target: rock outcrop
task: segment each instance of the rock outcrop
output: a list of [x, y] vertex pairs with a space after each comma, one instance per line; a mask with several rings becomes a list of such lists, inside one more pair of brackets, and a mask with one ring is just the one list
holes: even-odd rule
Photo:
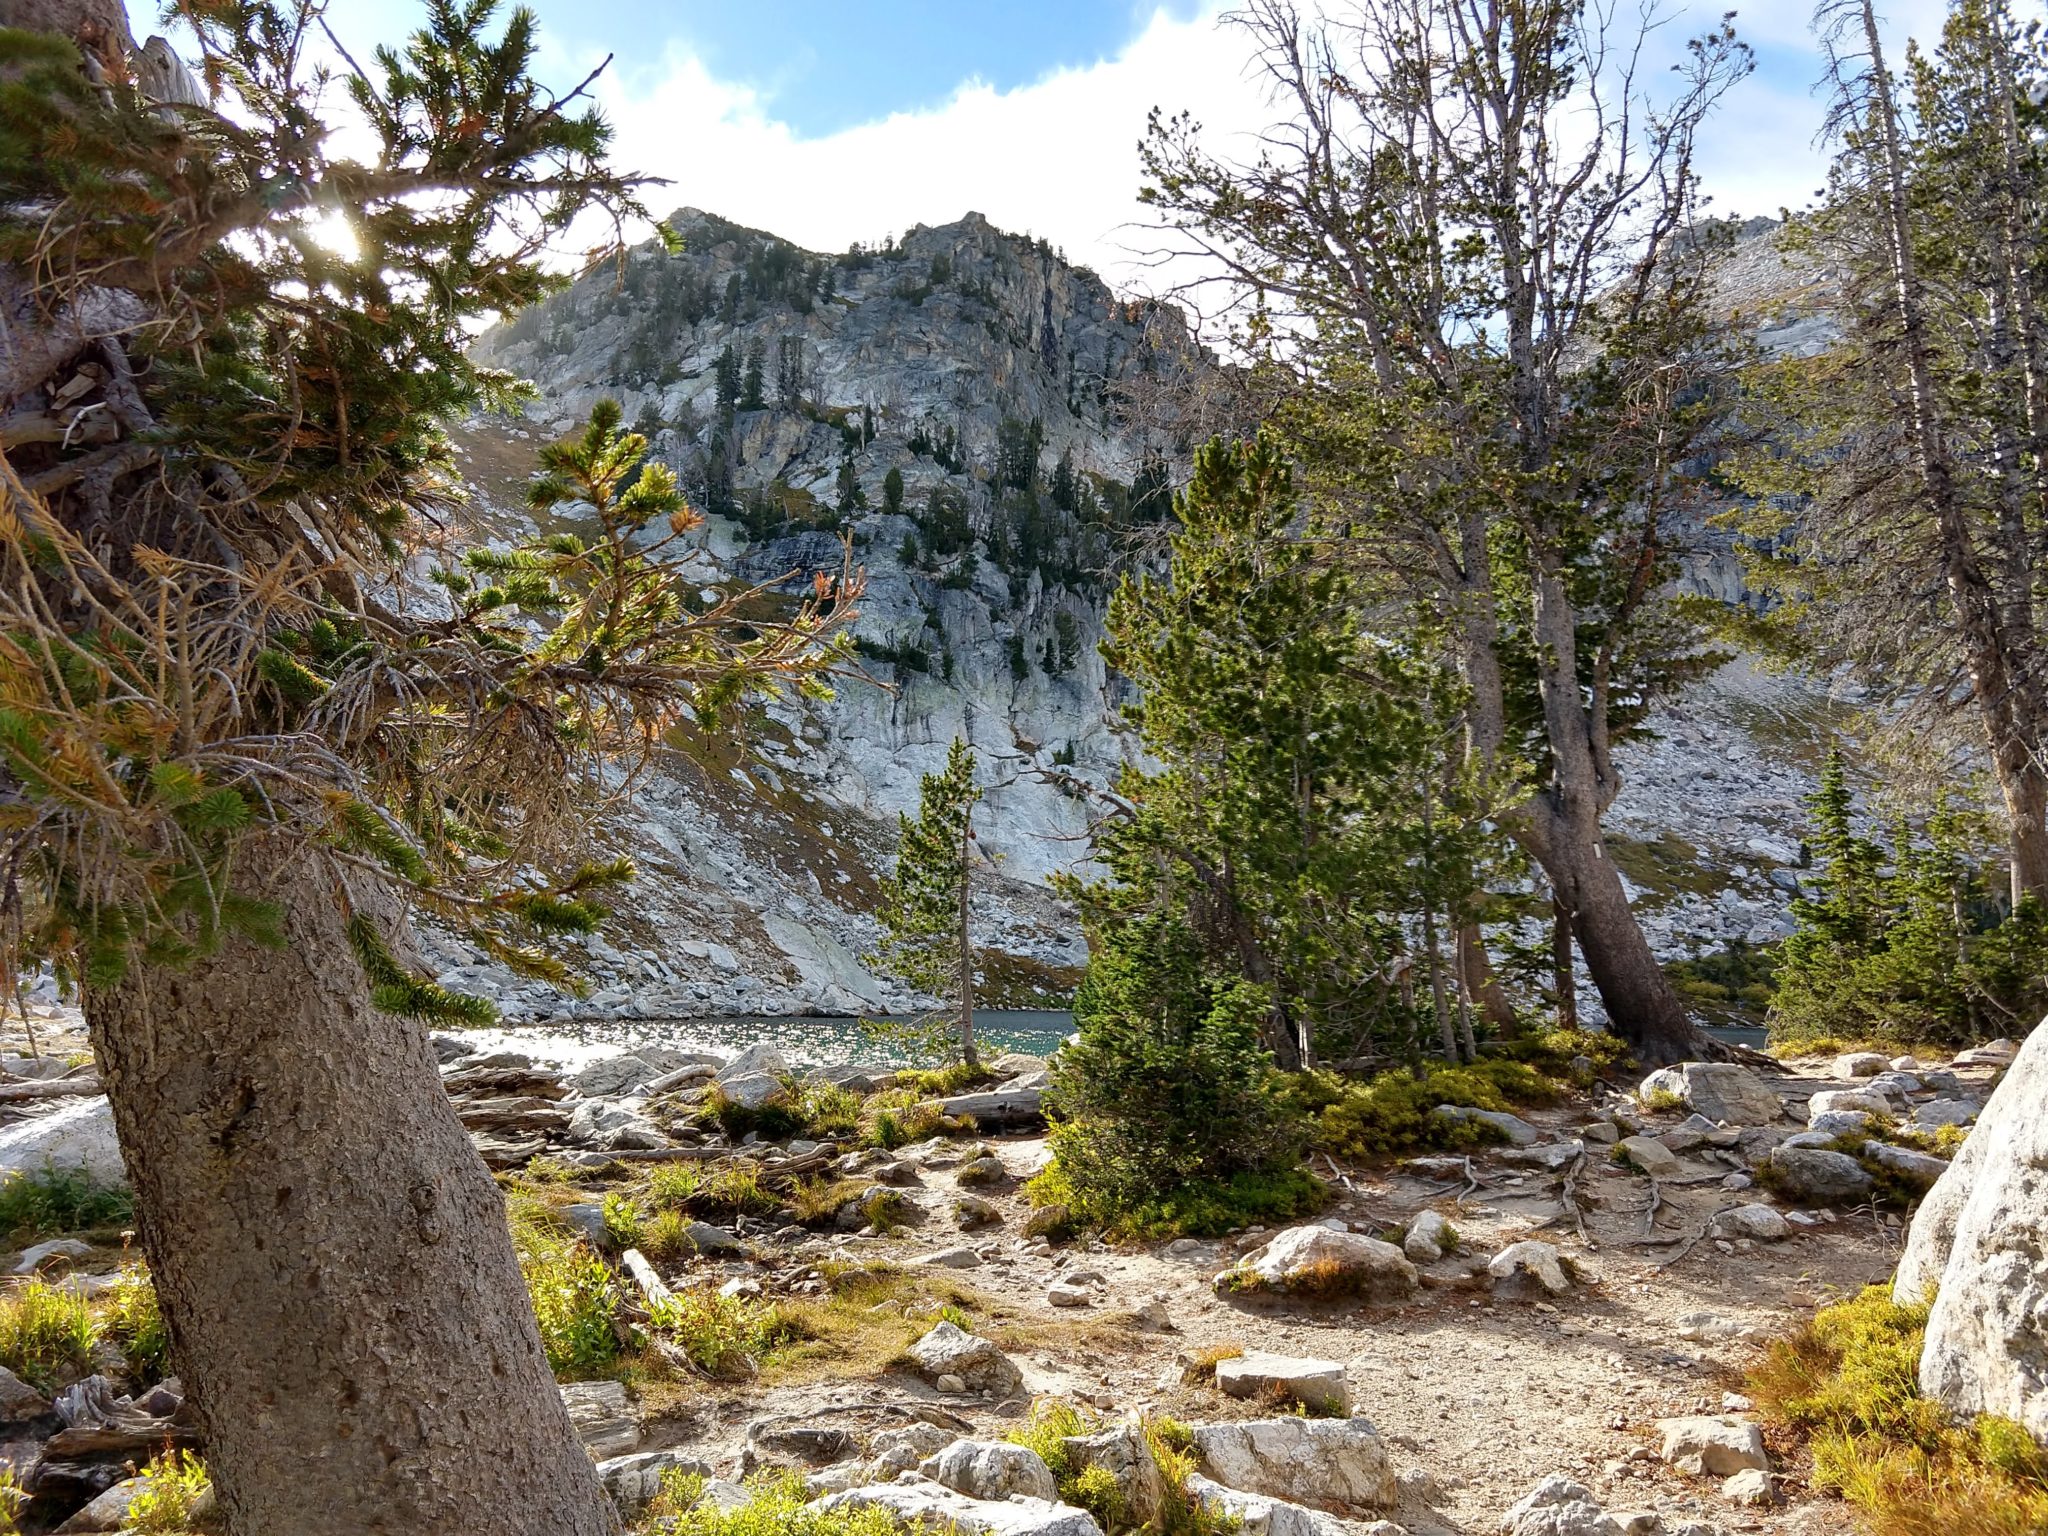
[[1957, 1157], [1936, 1183], [1916, 1217], [1893, 1285], [1900, 1299], [1923, 1299], [1931, 1285], [1936, 1293], [1920, 1365], [1921, 1390], [1961, 1413], [1991, 1413], [2017, 1421], [2048, 1444], [2048, 1029], [2038, 1028], [2027, 1038]]

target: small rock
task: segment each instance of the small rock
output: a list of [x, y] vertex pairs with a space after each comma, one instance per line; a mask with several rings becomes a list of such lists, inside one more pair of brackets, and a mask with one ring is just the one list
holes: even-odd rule
[[978, 1196], [962, 1194], [954, 1199], [953, 1210], [956, 1223], [962, 1231], [973, 1230], [999, 1223], [1001, 1218], [998, 1208], [991, 1202]]
[[1448, 1221], [1437, 1211], [1425, 1208], [1409, 1222], [1402, 1244], [1403, 1250], [1412, 1261], [1423, 1264], [1435, 1262], [1456, 1246], [1456, 1234]]
[[870, 1442], [867, 1466], [871, 1474], [885, 1479], [917, 1467], [919, 1463], [952, 1443], [956, 1437], [939, 1426], [921, 1420], [877, 1432]]
[[607, 1380], [565, 1384], [558, 1388], [575, 1431], [586, 1448], [599, 1459], [623, 1455], [637, 1448], [642, 1437], [641, 1423], [631, 1406], [623, 1383]]
[[1874, 1115], [1888, 1115], [1891, 1110], [1890, 1102], [1880, 1094], [1854, 1090], [1824, 1090], [1813, 1094], [1808, 1106], [1808, 1122], [1811, 1127], [1817, 1118], [1833, 1111], [1860, 1111]]
[[1779, 1241], [1791, 1236], [1791, 1229], [1782, 1214], [1770, 1206], [1761, 1204], [1747, 1204], [1721, 1213], [1717, 1219], [1723, 1227], [1742, 1236], [1761, 1241]]
[[1974, 1101], [1958, 1099], [1938, 1099], [1919, 1105], [1912, 1111], [1909, 1123], [1917, 1129], [1930, 1130], [1950, 1125], [1970, 1125], [1975, 1123], [1981, 1114], [1981, 1106]]
[[1499, 1525], [1503, 1536], [1625, 1536], [1623, 1527], [1605, 1513], [1591, 1489], [1554, 1473], [1505, 1512]]
[[1025, 1446], [1003, 1441], [959, 1439], [925, 1460], [918, 1469], [921, 1475], [976, 1499], [1006, 1499], [1016, 1496], [1057, 1502], [1059, 1495], [1054, 1476], [1038, 1454]]
[[1519, 1147], [1533, 1146], [1539, 1139], [1540, 1134], [1534, 1126], [1512, 1114], [1458, 1105], [1439, 1105], [1433, 1112], [1438, 1118], [1483, 1123], [1501, 1132], [1509, 1144]]
[[1349, 1415], [1349, 1393], [1345, 1367], [1337, 1362], [1253, 1352], [1216, 1363], [1215, 1384], [1225, 1395], [1237, 1398], [1260, 1398], [1272, 1395], [1286, 1396], [1315, 1411]]
[[1866, 1051], [1847, 1053], [1836, 1057], [1833, 1067], [1834, 1075], [1845, 1078], [1868, 1078], [1891, 1069], [1891, 1062], [1880, 1053]]
[[881, 1509], [906, 1524], [977, 1536], [1101, 1536], [1101, 1529], [1086, 1511], [1061, 1503], [1025, 1497], [999, 1500], [978, 1500], [920, 1476], [887, 1484], [856, 1488], [822, 1498], [809, 1508], [826, 1512], [841, 1509]]
[[649, 1505], [660, 1491], [665, 1476], [671, 1472], [709, 1478], [713, 1471], [709, 1464], [677, 1450], [665, 1450], [617, 1457], [599, 1462], [596, 1469], [600, 1481], [624, 1518], [631, 1520]]
[[1336, 1505], [1351, 1509], [1385, 1509], [1395, 1505], [1399, 1490], [1380, 1436], [1368, 1419], [1310, 1419], [1292, 1417], [1196, 1427], [1195, 1442], [1202, 1473], [1235, 1490], [1291, 1498], [1321, 1506]]
[[1618, 1143], [1619, 1151], [1630, 1164], [1652, 1177], [1666, 1177], [1679, 1171], [1682, 1166], [1677, 1156], [1656, 1137], [1637, 1135], [1624, 1138]]
[[1870, 1112], [1862, 1110], [1838, 1110], [1826, 1111], [1813, 1115], [1809, 1122], [1810, 1131], [1831, 1138], [1847, 1135], [1860, 1135], [1866, 1132], [1874, 1118]]
[[1279, 1498], [1232, 1489], [1197, 1473], [1185, 1479], [1185, 1491], [1206, 1510], [1231, 1522], [1243, 1536], [1340, 1536], [1344, 1529], [1335, 1519]]
[[1864, 1143], [1864, 1155], [1885, 1167], [1914, 1181], [1931, 1187], [1951, 1166], [1948, 1160], [1912, 1149], [1874, 1140]]
[[1524, 1240], [1512, 1244], [1498, 1253], [1488, 1264], [1488, 1274], [1497, 1280], [1509, 1278], [1518, 1272], [1524, 1272], [1535, 1278], [1545, 1291], [1557, 1296], [1568, 1292], [1571, 1284], [1565, 1259], [1554, 1245], [1536, 1240]]
[[912, 1262], [923, 1267], [962, 1269], [979, 1267], [983, 1262], [982, 1255], [972, 1248], [963, 1246], [945, 1249], [923, 1255]]
[[1699, 1416], [1658, 1420], [1657, 1427], [1664, 1436], [1660, 1454], [1664, 1462], [1689, 1475], [1725, 1476], [1749, 1469], [1768, 1470], [1768, 1459], [1760, 1426], [1736, 1419]]
[[71, 1238], [57, 1238], [37, 1244], [25, 1250], [11, 1272], [16, 1275], [28, 1275], [36, 1272], [53, 1259], [80, 1259], [90, 1257], [94, 1251], [90, 1244]]
[[1759, 1468], [1749, 1468], [1729, 1476], [1722, 1485], [1722, 1495], [1732, 1503], [1750, 1507], [1765, 1507], [1778, 1503], [1778, 1496], [1770, 1472]]
[[20, 1423], [39, 1418], [51, 1412], [51, 1404], [42, 1394], [4, 1366], [0, 1366], [0, 1422]]
[[1245, 1292], [1311, 1296], [1357, 1296], [1376, 1301], [1398, 1301], [1415, 1294], [1420, 1278], [1406, 1255], [1392, 1244], [1315, 1224], [1283, 1231], [1216, 1277], [1215, 1288], [1222, 1294]]
[[1085, 1285], [1069, 1280], [1055, 1281], [1048, 1289], [1047, 1300], [1050, 1305], [1057, 1308], [1078, 1308], [1092, 1305], [1094, 1298], [1092, 1291]]

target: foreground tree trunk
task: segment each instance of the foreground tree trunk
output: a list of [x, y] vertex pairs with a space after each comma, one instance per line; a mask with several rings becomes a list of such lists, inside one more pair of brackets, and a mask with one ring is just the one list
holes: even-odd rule
[[387, 926], [397, 917], [390, 895], [301, 848], [287, 856], [269, 839], [252, 841], [240, 856], [248, 890], [280, 907], [285, 947], [269, 950], [238, 939], [182, 972], [137, 966], [121, 984], [88, 992], [86, 1013], [137, 1197], [140, 1230], [180, 1373], [203, 1420], [207, 1458], [232, 1536], [612, 1536], [620, 1527], [555, 1389], [507, 1229], [503, 1200], [445, 1097], [424, 1030], [373, 1009], [339, 901]]

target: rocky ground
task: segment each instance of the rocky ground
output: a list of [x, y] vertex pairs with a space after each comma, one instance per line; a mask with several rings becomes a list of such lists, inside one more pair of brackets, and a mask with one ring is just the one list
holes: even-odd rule
[[[645, 1048], [560, 1068], [540, 1057], [436, 1037], [456, 1107], [514, 1193], [609, 1256], [644, 1322], [667, 1294], [720, 1295], [814, 1319], [735, 1382], [681, 1367], [565, 1387], [610, 1483], [629, 1504], [672, 1465], [710, 1474], [713, 1489], [770, 1466], [798, 1467], [819, 1491], [992, 1531], [1088, 1536], [1073, 1518], [1000, 1501], [1040, 1485], [1013, 1453], [944, 1447], [1002, 1439], [1047, 1399], [1074, 1405], [1097, 1440], [1167, 1416], [1197, 1427], [1198, 1496], [1240, 1515], [1254, 1535], [1508, 1536], [1816, 1536], [1853, 1529], [1841, 1503], [1809, 1490], [1797, 1448], [1762, 1436], [1739, 1392], [1744, 1361], [1827, 1300], [1891, 1275], [1902, 1221], [1873, 1197], [1928, 1183], [1947, 1163], [1924, 1150], [1943, 1127], [1968, 1124], [2012, 1051], [1987, 1047], [1940, 1068], [1865, 1053], [1759, 1072], [1695, 1063], [1636, 1081], [1601, 1081], [1527, 1116], [1441, 1110], [1489, 1121], [1505, 1140], [1481, 1150], [1359, 1166], [1315, 1157], [1334, 1197], [1315, 1221], [1283, 1231], [1119, 1245], [1060, 1236], [1023, 1190], [1048, 1157], [1038, 1111], [1044, 1062], [1006, 1057], [994, 1082], [928, 1101], [895, 1086], [905, 1126], [946, 1132], [887, 1150], [869, 1136], [733, 1135], [705, 1115], [707, 1104], [770, 1112], [805, 1090], [767, 1043], [729, 1060]], [[0, 1170], [63, 1166], [119, 1177], [103, 1099], [92, 1096], [74, 1016], [52, 1009], [34, 1021], [42, 1062], [9, 1056]], [[604, 1197], [645, 1201], [649, 1168], [742, 1169], [767, 1195], [737, 1212], [692, 1212], [680, 1252], [619, 1231]], [[3, 1455], [34, 1487], [55, 1453], [37, 1437], [114, 1423], [161, 1428], [107, 1370], [50, 1407], [15, 1412]], [[122, 1255], [73, 1243], [7, 1261], [94, 1290]], [[886, 1074], [824, 1069], [855, 1097], [892, 1091]], [[1296, 1445], [1305, 1403], [1324, 1440]], [[1256, 1432], [1199, 1429], [1256, 1420]]]

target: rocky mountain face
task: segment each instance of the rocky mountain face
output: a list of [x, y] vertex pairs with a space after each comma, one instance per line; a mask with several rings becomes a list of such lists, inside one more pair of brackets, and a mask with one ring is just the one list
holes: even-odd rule
[[[1085, 859], [1087, 813], [1070, 780], [1105, 781], [1131, 748], [1116, 726], [1117, 689], [1096, 652], [1108, 589], [1167, 510], [1178, 446], [1146, 407], [1212, 367], [1171, 307], [1121, 302], [1098, 277], [976, 216], [828, 257], [691, 209], [674, 216], [684, 254], [646, 246], [478, 341], [478, 356], [539, 386], [524, 420], [474, 422], [459, 442], [468, 475], [490, 515], [511, 523], [534, 444], [576, 426], [599, 397], [616, 397], [710, 515], [697, 566], [707, 587], [797, 583], [838, 564], [844, 536], [869, 577], [857, 634], [865, 676], [841, 678], [831, 702], [771, 705], [757, 718], [751, 754], [671, 763], [643, 788], [618, 834], [645, 874], [622, 924], [629, 947], [595, 939], [586, 960], [600, 987], [582, 1003], [515, 981], [457, 947], [428, 942], [445, 979], [499, 996], [511, 1013], [677, 1017], [719, 1013], [852, 1012], [911, 1001], [868, 968], [876, 874], [892, 857], [895, 823], [956, 735], [976, 746], [989, 787], [979, 825], [985, 868], [976, 915], [994, 994], [1012, 1000], [1063, 986], [1084, 956], [1077, 934], [1042, 882]], [[1735, 665], [1673, 704], [1623, 762], [1629, 785], [1615, 811], [1617, 848], [1658, 952], [1674, 958], [1779, 934], [1798, 879], [1797, 817], [1831, 708], [1823, 690]], [[1748, 225], [1718, 274], [1718, 318], [1771, 353], [1811, 352], [1835, 339], [1829, 274]], [[1734, 604], [1748, 599], [1729, 539], [1702, 526], [1681, 566], [1686, 587]]]

